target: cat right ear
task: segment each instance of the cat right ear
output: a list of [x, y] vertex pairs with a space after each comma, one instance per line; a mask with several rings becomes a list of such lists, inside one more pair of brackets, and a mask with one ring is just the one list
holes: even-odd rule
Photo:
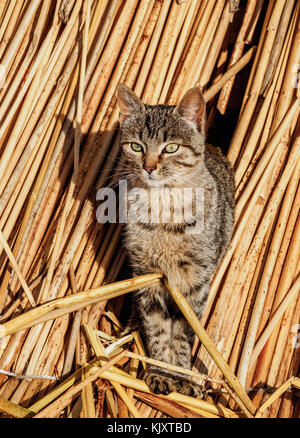
[[198, 87], [194, 87], [187, 92], [181, 100], [173, 112], [190, 124], [194, 125], [203, 136], [205, 136], [206, 126], [206, 104], [203, 96], [201, 91]]
[[128, 87], [120, 83], [117, 90], [117, 100], [120, 112], [119, 120], [122, 125], [124, 120], [132, 115], [138, 113], [146, 111], [144, 105], [141, 101], [132, 90]]

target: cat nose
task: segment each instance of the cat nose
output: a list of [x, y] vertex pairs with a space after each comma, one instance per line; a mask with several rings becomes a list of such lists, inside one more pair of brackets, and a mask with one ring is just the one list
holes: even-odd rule
[[152, 166], [144, 166], [145, 171], [146, 170], [148, 174], [151, 174], [154, 169], [155, 171], [156, 167]]

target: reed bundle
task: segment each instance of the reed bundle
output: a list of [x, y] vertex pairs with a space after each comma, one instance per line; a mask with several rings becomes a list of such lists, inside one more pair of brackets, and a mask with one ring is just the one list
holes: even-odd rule
[[[299, 121], [300, 9], [297, 0], [231, 2], [226, 0], [177, 1], [173, 0], [85, 0], [17, 1], [3, 0], [0, 4], [0, 57], [2, 86], [0, 94], [0, 411], [4, 416], [21, 417], [213, 417], [299, 417], [299, 267], [300, 228], [299, 223], [300, 125]], [[124, 294], [163, 279], [157, 274], [117, 281], [126, 256], [120, 245], [121, 227], [117, 224], [99, 224], [96, 219], [96, 190], [104, 185], [117, 166], [119, 150], [118, 135], [118, 112], [115, 92], [119, 82], [128, 85], [148, 104], [176, 104], [185, 92], [196, 84], [202, 87], [209, 111], [208, 126], [218, 128], [219, 112], [227, 117], [234, 107], [238, 115], [232, 131], [228, 154], [236, 175], [236, 218], [232, 242], [212, 282], [210, 297], [203, 319], [199, 321], [179, 290], [167, 287], [197, 336], [193, 351], [193, 370], [180, 370], [197, 382], [211, 382], [202, 401], [173, 392], [167, 396], [155, 396], [139, 377], [139, 371], [153, 359], [147, 358], [139, 333], [122, 339], [115, 338], [121, 328], [119, 320]], [[157, 363], [160, 367], [173, 368], [169, 364]]]

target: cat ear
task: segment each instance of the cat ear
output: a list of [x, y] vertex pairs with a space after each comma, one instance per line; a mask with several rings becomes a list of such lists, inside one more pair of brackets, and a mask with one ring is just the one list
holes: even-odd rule
[[120, 83], [117, 90], [117, 100], [120, 112], [120, 116], [119, 118], [121, 123], [128, 117], [132, 115], [138, 113], [146, 111], [144, 105], [141, 101], [132, 90], [128, 87]]
[[205, 136], [206, 122], [206, 104], [202, 93], [198, 87], [194, 87], [187, 92], [181, 100], [173, 112], [190, 124], [194, 124], [198, 130]]

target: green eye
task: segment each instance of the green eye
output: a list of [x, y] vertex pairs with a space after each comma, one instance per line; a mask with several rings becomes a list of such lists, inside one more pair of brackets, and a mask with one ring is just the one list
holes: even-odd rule
[[143, 151], [143, 147], [140, 144], [136, 143], [131, 143], [131, 147], [133, 150], [133, 151], [137, 152], [141, 152]]
[[179, 145], [174, 143], [175, 144], [169, 144], [165, 147], [164, 152], [170, 153], [174, 153], [175, 152], [179, 149]]

